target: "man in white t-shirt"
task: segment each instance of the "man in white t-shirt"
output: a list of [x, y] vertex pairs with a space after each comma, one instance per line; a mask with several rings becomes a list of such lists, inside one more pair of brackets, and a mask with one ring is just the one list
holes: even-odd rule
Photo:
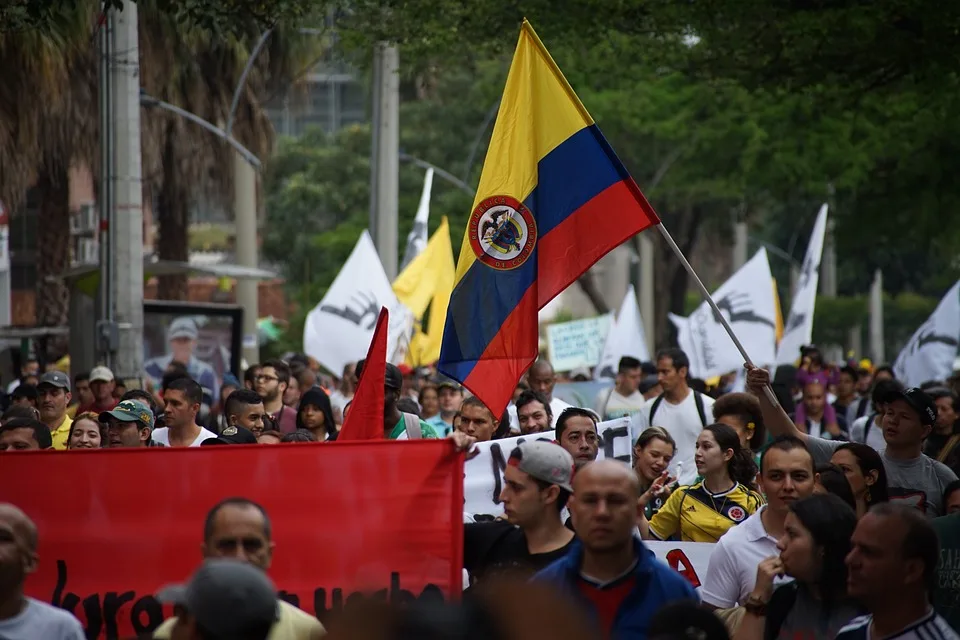
[[691, 389], [687, 383], [689, 360], [686, 354], [678, 347], [659, 351], [657, 358], [658, 379], [664, 391], [661, 395], [646, 402], [638, 413], [634, 415], [631, 424], [631, 439], [634, 443], [642, 431], [652, 426], [664, 427], [676, 441], [676, 453], [669, 466], [670, 475], [678, 476], [680, 485], [693, 483], [697, 474], [694, 458], [696, 441], [703, 428], [711, 422], [713, 399]]
[[609, 420], [634, 414], [640, 411], [646, 400], [639, 390], [642, 377], [641, 361], [631, 356], [624, 356], [619, 360], [618, 371], [614, 387], [600, 391], [597, 396], [595, 405], [598, 413], [602, 420]]
[[767, 557], [778, 555], [777, 542], [784, 532], [784, 523], [790, 504], [812, 495], [815, 485], [815, 469], [813, 459], [802, 440], [788, 435], [773, 440], [761, 457], [760, 485], [767, 499], [767, 504], [740, 524], [728, 530], [719, 540], [711, 554], [701, 593], [703, 603], [717, 609], [729, 609], [743, 603], [755, 587], [758, 564]]
[[205, 440], [218, 437], [214, 433], [197, 425], [196, 420], [203, 398], [203, 390], [197, 382], [189, 378], [181, 378], [171, 382], [164, 392], [164, 409], [165, 427], [153, 430], [152, 439], [163, 446], [180, 447], [198, 447]]
[[[555, 428], [557, 417], [567, 408], [572, 405], [552, 396], [556, 380], [556, 375], [550, 362], [545, 359], [539, 359], [529, 369], [527, 375], [527, 381], [529, 388], [542, 394], [549, 403], [552, 416], [551, 429]], [[511, 431], [519, 433], [520, 428], [515, 405], [508, 409], [510, 417]]]

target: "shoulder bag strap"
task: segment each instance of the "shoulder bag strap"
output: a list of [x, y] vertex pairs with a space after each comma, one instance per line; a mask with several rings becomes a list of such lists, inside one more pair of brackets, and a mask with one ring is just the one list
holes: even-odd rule
[[416, 415], [405, 412], [402, 414], [408, 439], [422, 439], [422, 432], [419, 419]]

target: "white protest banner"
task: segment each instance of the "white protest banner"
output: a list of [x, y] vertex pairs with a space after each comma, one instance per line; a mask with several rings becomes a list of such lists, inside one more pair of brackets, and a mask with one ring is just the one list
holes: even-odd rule
[[568, 371], [580, 367], [593, 367], [598, 363], [610, 327], [611, 317], [609, 313], [601, 316], [566, 322], [547, 325], [547, 342], [550, 361], [555, 371]]
[[363, 359], [370, 344], [381, 307], [386, 307], [390, 313], [388, 341], [388, 360], [396, 364], [404, 359], [414, 320], [410, 311], [397, 300], [369, 234], [365, 230], [322, 300], [307, 316], [303, 334], [304, 352], [335, 373], [341, 372], [346, 364]]
[[650, 360], [645, 333], [639, 310], [635, 288], [631, 286], [624, 297], [616, 319], [611, 321], [601, 356], [594, 373], [594, 379], [609, 378], [615, 378], [620, 359], [625, 356], [631, 356], [641, 361]]
[[[754, 363], [760, 365], [774, 363], [776, 346], [776, 307], [769, 264], [765, 249], [761, 250], [711, 295]], [[678, 343], [690, 360], [690, 376], [705, 379], [734, 371], [743, 366], [743, 358], [706, 300], [687, 319], [670, 313], [670, 319], [678, 327]]]
[[958, 281], [943, 298], [933, 313], [916, 331], [900, 353], [893, 366], [897, 379], [909, 386], [918, 386], [926, 381], [947, 379], [953, 373], [953, 364], [958, 354], [958, 340], [960, 340], [960, 281]]
[[776, 364], [794, 364], [800, 357], [800, 348], [812, 342], [813, 321], [818, 284], [818, 272], [821, 260], [828, 215], [828, 205], [823, 203], [818, 214], [806, 251], [795, 293], [792, 300], [789, 314], [784, 327], [784, 331], [777, 350]]
[[682, 575], [698, 590], [701, 586], [702, 580], [706, 575], [710, 557], [716, 545], [712, 543], [657, 541], [650, 540], [643, 543], [654, 552], [656, 556]]
[[[504, 512], [499, 496], [503, 486], [503, 471], [506, 467], [506, 461], [513, 449], [521, 442], [528, 439], [554, 441], [554, 431], [478, 443], [479, 455], [467, 461], [464, 468], [464, 512], [471, 514], [481, 514], [499, 516]], [[598, 431], [601, 441], [597, 459], [614, 458], [630, 463], [632, 450], [629, 431], [630, 421], [628, 417], [604, 422], [598, 424]]]

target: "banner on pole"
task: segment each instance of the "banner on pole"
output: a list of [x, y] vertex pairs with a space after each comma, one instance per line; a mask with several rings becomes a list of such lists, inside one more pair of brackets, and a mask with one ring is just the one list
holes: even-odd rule
[[462, 548], [463, 456], [455, 455], [450, 441], [425, 441], [401, 443], [385, 441], [238, 447], [40, 452], [5, 456], [0, 471], [0, 500], [20, 506], [38, 526], [40, 565], [26, 582], [26, 594], [70, 611], [85, 625], [88, 638], [136, 637], [153, 629], [172, 613], [153, 597], [162, 586], [186, 580], [201, 561], [199, 550], [207, 511], [225, 497], [244, 497], [263, 505], [269, 515], [276, 549], [269, 573], [284, 599], [321, 618], [341, 610], [345, 602], [376, 592], [390, 601], [457, 596], [462, 588]]
[[[548, 432], [478, 443], [479, 455], [466, 462], [464, 469], [464, 509], [466, 513], [498, 516], [504, 513], [500, 497], [503, 486], [503, 472], [506, 466], [506, 461], [513, 449], [526, 439], [554, 441], [555, 431]], [[632, 445], [630, 438], [630, 418], [619, 418], [598, 424], [598, 433], [601, 440], [597, 459], [614, 458], [630, 463], [631, 459]]]

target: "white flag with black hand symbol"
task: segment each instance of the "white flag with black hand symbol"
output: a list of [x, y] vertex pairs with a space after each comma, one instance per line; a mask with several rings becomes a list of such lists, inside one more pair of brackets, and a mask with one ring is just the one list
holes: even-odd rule
[[800, 347], [812, 343], [813, 320], [818, 284], [818, 274], [821, 261], [828, 214], [828, 208], [825, 203], [820, 210], [810, 238], [798, 281], [777, 353], [776, 364], [792, 364], [800, 358]]
[[960, 281], [958, 281], [943, 298], [933, 313], [917, 330], [900, 353], [894, 365], [895, 376], [907, 386], [917, 386], [931, 380], [945, 380], [953, 373], [953, 365], [958, 353], [958, 342], [960, 342]]
[[[774, 361], [776, 353], [776, 307], [771, 273], [766, 252], [763, 248], [712, 294], [713, 299], [752, 360], [758, 366], [769, 365]], [[681, 349], [685, 351], [690, 361], [690, 376], [705, 379], [741, 369], [744, 362], [743, 357], [708, 303], [704, 301], [688, 318], [670, 314], [670, 319], [678, 327], [678, 341]]]
[[381, 307], [389, 309], [388, 360], [396, 365], [404, 359], [413, 327], [413, 316], [409, 309], [398, 301], [385, 272], [369, 233], [365, 230], [320, 303], [310, 311], [306, 319], [303, 336], [304, 352], [339, 376], [345, 365], [364, 358], [370, 344]]

